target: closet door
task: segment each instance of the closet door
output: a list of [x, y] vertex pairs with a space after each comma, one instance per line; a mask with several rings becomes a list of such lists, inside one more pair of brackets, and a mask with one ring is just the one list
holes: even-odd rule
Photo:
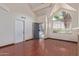
[[24, 38], [23, 39], [24, 35], [24, 27], [23, 29], [24, 25], [23, 24], [24, 22], [20, 20], [16, 20], [15, 27], [15, 36], [16, 34], [15, 38], [16, 36], [15, 43], [17, 43], [22, 42]]
[[14, 49], [15, 47], [14, 54], [16, 56], [24, 56], [24, 50], [25, 52], [24, 48], [25, 50], [24, 46], [25, 34], [25, 21], [23, 20], [18, 19], [17, 21], [16, 19], [15, 26], [15, 45]]

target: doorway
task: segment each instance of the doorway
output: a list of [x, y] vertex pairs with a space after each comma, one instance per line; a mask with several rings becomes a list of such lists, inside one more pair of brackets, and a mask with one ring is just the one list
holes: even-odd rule
[[25, 39], [25, 21], [23, 20], [17, 19], [15, 22], [15, 43], [23, 42]]

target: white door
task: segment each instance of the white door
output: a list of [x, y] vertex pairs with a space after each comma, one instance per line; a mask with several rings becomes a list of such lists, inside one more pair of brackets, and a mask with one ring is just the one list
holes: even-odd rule
[[21, 20], [16, 20], [15, 27], [15, 43], [18, 43], [23, 41], [23, 21]]

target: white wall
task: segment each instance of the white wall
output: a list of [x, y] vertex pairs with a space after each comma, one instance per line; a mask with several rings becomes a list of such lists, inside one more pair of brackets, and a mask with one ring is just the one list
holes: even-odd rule
[[[22, 15], [26, 16], [25, 23], [25, 38], [26, 40], [31, 39], [33, 35], [32, 34], [32, 23], [34, 19], [35, 15], [32, 13], [31, 9], [29, 9], [29, 8], [26, 4], [25, 8], [26, 7], [25, 9], [21, 7], [24, 7], [24, 5], [20, 5], [20, 8], [18, 4], [16, 8], [16, 4], [14, 5], [7, 5], [11, 7], [10, 12], [8, 13], [1, 12], [1, 9], [0, 12], [0, 46], [2, 46], [10, 44], [15, 42], [15, 22], [18, 16]], [[12, 9], [12, 7], [13, 7], [13, 8]]]
[[25, 40], [32, 39], [33, 37], [33, 35], [32, 32], [33, 34], [32, 30], [33, 30], [32, 26], [33, 22], [33, 18], [29, 16], [26, 16], [25, 25]]
[[77, 42], [78, 40], [77, 35], [71, 33], [71, 34], [64, 33], [66, 34], [58, 33], [52, 33], [50, 36], [50, 38], [54, 38], [64, 40], [70, 41], [74, 41]]
[[[59, 33], [53, 33], [53, 30], [51, 26], [50, 29], [48, 27], [48, 33], [47, 37], [59, 39], [71, 41], [76, 41], [77, 43], [78, 39], [78, 38], [76, 34], [72, 33], [68, 34], [70, 33], [63, 33], [65, 34]], [[77, 27], [78, 26], [78, 10], [79, 12], [78, 8], [78, 4], [68, 4], [70, 5], [77, 10], [76, 12], [70, 12], [70, 14], [72, 18], [72, 28]], [[38, 16], [38, 20], [37, 18], [38, 21], [36, 22], [45, 22], [43, 21], [47, 18], [43, 17], [43, 14], [42, 16]], [[50, 16], [48, 15], [47, 15], [48, 17]], [[49, 13], [48, 10], [47, 12]], [[39, 15], [40, 15], [40, 14], [39, 13]]]
[[[0, 46], [2, 46], [10, 44], [15, 43], [15, 22], [16, 20], [19, 15], [17, 14], [10, 14], [6, 13], [8, 14], [2, 13], [0, 11]], [[26, 16], [25, 23], [25, 40], [31, 39], [33, 37], [32, 30], [32, 24], [34, 19], [30, 16], [28, 15], [24, 15]]]
[[[25, 40], [23, 41], [28, 40], [33, 38], [32, 29], [32, 25], [34, 21], [35, 18], [32, 16], [26, 13], [27, 14], [15, 13], [14, 12], [15, 18], [15, 22], [17, 18], [18, 19], [26, 21], [25, 22]], [[24, 17], [25, 17], [25, 19], [21, 18]], [[16, 35], [15, 38], [16, 40]]]
[[[17, 18], [18, 19], [25, 21], [25, 40], [28, 40], [33, 38], [32, 29], [32, 25], [34, 21], [34, 18], [26, 14], [27, 15], [20, 14], [16, 14], [15, 20], [15, 22]], [[26, 19], [21, 18], [24, 17]]]
[[[76, 34], [72, 33], [63, 33], [65, 34], [61, 33], [53, 33], [52, 29], [53, 30], [52, 28], [51, 30], [52, 26], [48, 31], [48, 35], [47, 36], [51, 38], [62, 39], [62, 40], [73, 41], [77, 42], [78, 40], [78, 38]], [[73, 12], [73, 14], [71, 11], [72, 21], [72, 26], [73, 28], [78, 26], [78, 17], [77, 12]], [[46, 18], [46, 16], [40, 16], [39, 18], [38, 16], [38, 21], [36, 22], [39, 22], [44, 23], [44, 22]]]
[[[46, 20], [45, 16], [41, 16], [39, 17], [35, 20], [34, 16], [33, 18], [33, 13], [32, 12], [27, 5], [26, 9], [22, 8], [24, 5], [22, 5], [22, 6], [18, 8], [18, 6], [15, 8], [15, 4], [14, 6], [12, 5], [13, 6], [10, 5], [9, 5], [11, 8], [12, 12], [13, 13], [7, 13], [1, 12], [1, 9], [0, 12], [0, 46], [6, 45], [9, 44], [14, 43], [15, 39], [15, 22], [16, 18], [20, 15], [22, 15], [26, 16], [25, 22], [26, 24], [25, 28], [26, 26], [25, 33], [25, 39], [27, 40], [32, 38], [33, 37], [32, 30], [32, 23], [36, 21], [37, 22], [45, 22], [45, 18]], [[51, 32], [52, 33], [47, 34], [50, 36], [48, 37], [55, 38], [56, 38], [64, 40], [77, 41], [77, 39], [76, 35], [72, 34], [55, 34]], [[77, 21], [78, 23], [76, 16], [77, 16], [76, 12], [75, 15], [73, 12], [72, 16], [73, 14], [72, 18], [73, 16], [73, 27], [77, 27]], [[12, 7], [13, 7], [14, 7], [13, 9]]]
[[0, 46], [1, 46], [13, 43], [14, 41], [14, 21], [15, 23], [14, 18], [11, 14], [5, 13], [1, 11], [0, 12]]
[[[65, 40], [78, 42], [76, 41], [78, 41], [78, 38], [76, 34], [70, 33], [53, 33], [52, 30], [52, 28], [50, 32], [49, 30], [50, 34], [49, 32], [49, 37], [54, 38]], [[71, 24], [72, 28], [73, 28], [78, 26], [78, 13], [77, 15], [78, 11], [75, 12], [70, 12], [70, 14], [72, 18], [72, 26]]]

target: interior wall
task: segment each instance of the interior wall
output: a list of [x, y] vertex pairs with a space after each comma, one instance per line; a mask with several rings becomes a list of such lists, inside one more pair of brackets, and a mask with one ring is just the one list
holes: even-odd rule
[[[34, 17], [26, 13], [26, 14], [22, 14], [22, 13], [15, 13], [15, 21], [16, 21], [16, 19], [24, 20], [25, 21], [25, 31], [24, 32], [25, 32], [25, 39], [24, 39], [24, 42], [25, 40], [28, 40], [33, 38], [33, 33], [32, 30], [33, 30], [33, 26], [32, 25], [34, 22], [35, 19]], [[15, 36], [15, 37], [17, 37]], [[16, 38], [15, 39], [16, 39]]]
[[[10, 14], [5, 14], [1, 13], [3, 14], [0, 13], [0, 29], [1, 27], [0, 32], [0, 46], [2, 46], [10, 44], [15, 43], [15, 38], [16, 40], [15, 35], [15, 22], [17, 18], [18, 14], [17, 17], [15, 14], [14, 17], [12, 13], [12, 15]], [[33, 38], [32, 29], [33, 18], [30, 16], [24, 15], [26, 16], [25, 23], [25, 40], [28, 40]]]
[[25, 40], [28, 40], [33, 38], [33, 31], [32, 33], [33, 29], [33, 25], [32, 27], [34, 21], [33, 20], [35, 19], [31, 18], [33, 17], [27, 16], [25, 22]]
[[[21, 15], [22, 16], [23, 15], [23, 16], [26, 16], [26, 19], [25, 19], [25, 40], [31, 39], [33, 37], [33, 34], [32, 34], [32, 24], [34, 19], [35, 19], [34, 17], [35, 17], [35, 15], [33, 16], [33, 14], [32, 11], [30, 10], [28, 6], [25, 8], [26, 10], [25, 12], [24, 11], [22, 12], [23, 9], [21, 9], [20, 8], [18, 9], [18, 6], [16, 10], [14, 10], [15, 8], [13, 9], [14, 11], [11, 12], [7, 12], [7, 13], [1, 12], [1, 10], [0, 10], [0, 46], [8, 45], [9, 44], [15, 43], [15, 22], [18, 16], [19, 17]], [[12, 6], [15, 7], [15, 5], [11, 5], [10, 7], [12, 7]], [[18, 10], [20, 10], [19, 12]], [[19, 5], [18, 5], [19, 6]], [[23, 7], [23, 6], [22, 6]], [[17, 10], [17, 11], [16, 11]], [[20, 12], [21, 11], [21, 12]]]
[[[70, 41], [74, 41], [77, 42], [78, 40], [78, 38], [76, 34], [72, 33], [53, 33], [53, 30], [51, 26], [49, 30], [48, 28], [48, 33], [47, 37], [59, 39]], [[79, 12], [69, 12], [72, 14], [70, 14], [72, 18], [72, 28], [73, 28], [78, 26], [78, 14], [77, 13]], [[38, 16], [38, 21], [36, 22], [39, 22], [44, 23], [46, 18], [45, 16], [40, 16], [39, 18]]]
[[[25, 37], [24, 41], [27, 40], [28, 40], [33, 38], [32, 29], [33, 31], [32, 26], [34, 19], [34, 18], [27, 14], [16, 14], [15, 21], [18, 20], [16, 19], [23, 20], [25, 23], [25, 30], [24, 28], [25, 32], [24, 30], [25, 34], [24, 33]], [[16, 37], [16, 36], [15, 35], [15, 37]]]
[[8, 44], [12, 44], [14, 41], [14, 28], [15, 28], [14, 26], [15, 22], [14, 24], [15, 20], [14, 22], [14, 16], [11, 15], [13, 14], [5, 13], [0, 11], [0, 46], [7, 45]]
[[[77, 34], [71, 33], [53, 33], [53, 32], [52, 28], [50, 31], [51, 31], [48, 35], [50, 36], [48, 37], [60, 39], [64, 40], [73, 41], [77, 42], [78, 40]], [[72, 23], [71, 27], [74, 28], [78, 26], [78, 13], [77, 15], [78, 11], [74, 12], [70, 12], [70, 14], [72, 18], [71, 21], [72, 19]]]
[[47, 38], [48, 36], [46, 26], [46, 15], [42, 15], [44, 16], [38, 16], [36, 22], [39, 23], [43, 23], [44, 25], [44, 37]]
[[[56, 38], [56, 39], [68, 40], [68, 41], [76, 41], [77, 42], [78, 41], [78, 38], [76, 34], [73, 33], [64, 33], [63, 35], [62, 33], [53, 33], [52, 25], [50, 27], [48, 27], [48, 34], [47, 37], [50, 37], [50, 38]], [[69, 5], [71, 6], [77, 10], [76, 12], [71, 11], [70, 14], [72, 18], [72, 28], [77, 27], [78, 26], [78, 12], [79, 10], [78, 10], [78, 4], [73, 4], [73, 3], [72, 4], [70, 3]], [[44, 22], [45, 19], [45, 17], [42, 16], [38, 16], [38, 22]], [[48, 15], [48, 18], [49, 18], [49, 15]], [[50, 29], [49, 29], [50, 28]]]

